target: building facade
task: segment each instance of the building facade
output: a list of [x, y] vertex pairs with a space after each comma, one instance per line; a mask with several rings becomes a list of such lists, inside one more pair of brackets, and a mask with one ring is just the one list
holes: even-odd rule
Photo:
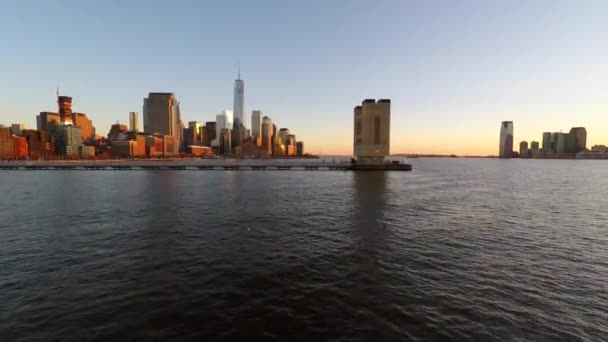
[[144, 131], [152, 134], [156, 133], [173, 137], [173, 146], [174, 150], [171, 154], [179, 154], [182, 137], [182, 125], [180, 113], [179, 103], [173, 93], [149, 93], [148, 97], [144, 99], [143, 113], [144, 119]]
[[261, 133], [261, 147], [262, 145], [261, 153], [261, 157], [266, 158], [272, 156], [272, 151], [273, 141], [272, 141], [274, 133], [273, 130], [273, 124], [272, 119], [265, 115], [262, 120]]
[[581, 152], [587, 150], [586, 144], [587, 142], [587, 132], [585, 128], [583, 127], [572, 127], [569, 134], [573, 136], [575, 141], [575, 153]]
[[202, 129], [202, 141], [205, 146], [211, 146], [211, 142], [215, 140], [217, 136], [216, 123], [215, 121], [209, 121], [207, 122], [206, 122]]
[[40, 112], [40, 113], [37, 117], [37, 130], [42, 131], [42, 130], [46, 131], [49, 130], [49, 125], [54, 124], [58, 124], [60, 121], [59, 115], [58, 113], [48, 112]]
[[57, 135], [55, 141], [55, 153], [59, 155], [68, 156], [78, 156], [80, 153], [80, 149], [82, 145], [82, 134], [81, 129], [75, 126], [71, 125], [60, 125], [56, 133]]
[[519, 145], [519, 154], [520, 158], [527, 158], [529, 157], [529, 153], [528, 142], [526, 141], [521, 141]]
[[12, 135], [13, 134], [18, 136], [22, 136], [22, 132], [24, 129], [24, 124], [11, 124]]
[[25, 129], [27, 130], [23, 130], [23, 137], [26, 139], [28, 148], [28, 155], [34, 158], [43, 158], [48, 156], [52, 154], [51, 139], [47, 131], [31, 130]]
[[130, 130], [135, 132], [139, 132], [139, 128], [138, 113], [136, 112], [129, 112], [129, 124]]
[[91, 120], [89, 119], [85, 113], [78, 113], [74, 112], [76, 113], [72, 113], [72, 121], [75, 126], [81, 129], [82, 135], [82, 140], [91, 139], [95, 137], [95, 129], [93, 125]]
[[[240, 125], [243, 125], [246, 129], [248, 126], [245, 121], [244, 114], [244, 81], [240, 79], [240, 71], [239, 69], [238, 77], [234, 84], [234, 97], [233, 101], [234, 121], [233, 123], [235, 128], [240, 128]], [[233, 127], [230, 127], [231, 130]]]
[[252, 111], [252, 116], [251, 121], [252, 119], [251, 128], [251, 136], [255, 139], [253, 140], [257, 142], [260, 141], [261, 143], [261, 139], [257, 139], [262, 137], [262, 129], [263, 113], [258, 110], [254, 110], [256, 111]]
[[220, 130], [219, 139], [219, 154], [222, 155], [230, 155], [232, 152], [232, 147], [231, 130], [226, 128]]
[[224, 111], [216, 116], [216, 141], [214, 145], [215, 147], [219, 147], [219, 143], [221, 134], [221, 130], [224, 129], [232, 130], [233, 128], [233, 115], [232, 111], [228, 110], [224, 110]]
[[390, 113], [391, 103], [389, 99], [381, 99], [377, 101], [373, 99], [365, 99], [361, 105], [354, 108], [354, 155], [359, 163], [372, 164], [383, 163], [385, 159], [390, 153]]
[[60, 122], [65, 123], [67, 124], [72, 123], [72, 97], [66, 96], [58, 96], [57, 101], [58, 105]]
[[512, 121], [503, 121], [501, 124], [500, 136], [499, 147], [499, 158], [511, 158], [513, 151], [513, 146], [514, 130]]

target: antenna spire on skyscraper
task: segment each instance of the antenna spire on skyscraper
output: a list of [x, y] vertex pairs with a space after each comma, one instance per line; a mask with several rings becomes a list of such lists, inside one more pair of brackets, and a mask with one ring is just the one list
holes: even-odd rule
[[237, 67], [238, 71], [238, 80], [240, 80], [240, 62], [239, 62]]

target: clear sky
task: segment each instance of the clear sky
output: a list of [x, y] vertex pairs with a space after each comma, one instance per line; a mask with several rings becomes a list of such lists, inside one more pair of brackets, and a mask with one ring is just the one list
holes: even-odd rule
[[261, 110], [281, 127], [289, 127], [313, 154], [352, 154], [352, 109], [365, 98], [390, 98], [392, 102], [391, 152], [478, 154], [497, 154], [501, 120], [514, 120], [515, 140], [541, 140], [542, 131], [567, 131], [573, 126], [586, 126], [589, 144], [608, 144], [608, 1], [511, 0], [499, 1], [406, 1], [316, 1], [201, 1], [106, 0], [86, 1], [9, 0], [2, 2], [0, 15], [0, 124], [21, 123], [35, 129], [35, 115], [41, 111], [55, 111], [55, 89], [59, 83], [62, 95], [74, 96], [73, 110], [89, 114], [99, 134], [106, 135], [112, 122], [128, 122], [128, 111], [142, 112], [143, 97], [154, 91], [174, 92], [181, 103], [182, 121], [211, 121], [222, 109], [231, 109], [233, 84], [239, 60], [245, 85], [245, 111]]

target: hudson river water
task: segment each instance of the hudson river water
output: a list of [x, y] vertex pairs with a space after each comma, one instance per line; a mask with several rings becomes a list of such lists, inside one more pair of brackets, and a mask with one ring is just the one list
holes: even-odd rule
[[425, 159], [412, 159], [414, 172], [265, 171], [0, 171], [0, 341], [226, 341], [231, 340], [326, 341], [608, 341], [608, 161]]

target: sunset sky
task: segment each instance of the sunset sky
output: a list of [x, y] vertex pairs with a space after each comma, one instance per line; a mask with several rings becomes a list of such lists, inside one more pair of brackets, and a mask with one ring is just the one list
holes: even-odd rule
[[567, 131], [574, 126], [586, 126], [589, 144], [608, 144], [608, 1], [325, 1], [61, 1], [25, 0], [4, 2], [0, 14], [0, 35], [3, 47], [0, 68], [0, 124], [22, 123], [33, 129], [38, 111], [56, 111], [55, 91], [58, 84], [62, 94], [74, 97], [73, 110], [89, 114], [99, 134], [105, 136], [113, 122], [128, 122], [128, 111], [142, 112], [143, 98], [150, 92], [174, 92], [181, 103], [182, 121], [212, 121], [222, 109], [231, 109], [233, 84], [239, 61], [245, 83], [245, 107], [249, 116], [252, 110], [261, 110], [281, 127], [288, 127], [311, 153], [352, 154], [352, 108], [366, 98], [390, 98], [392, 102], [391, 153], [497, 154], [501, 120], [514, 121], [516, 143], [522, 140], [541, 140], [542, 131]]

